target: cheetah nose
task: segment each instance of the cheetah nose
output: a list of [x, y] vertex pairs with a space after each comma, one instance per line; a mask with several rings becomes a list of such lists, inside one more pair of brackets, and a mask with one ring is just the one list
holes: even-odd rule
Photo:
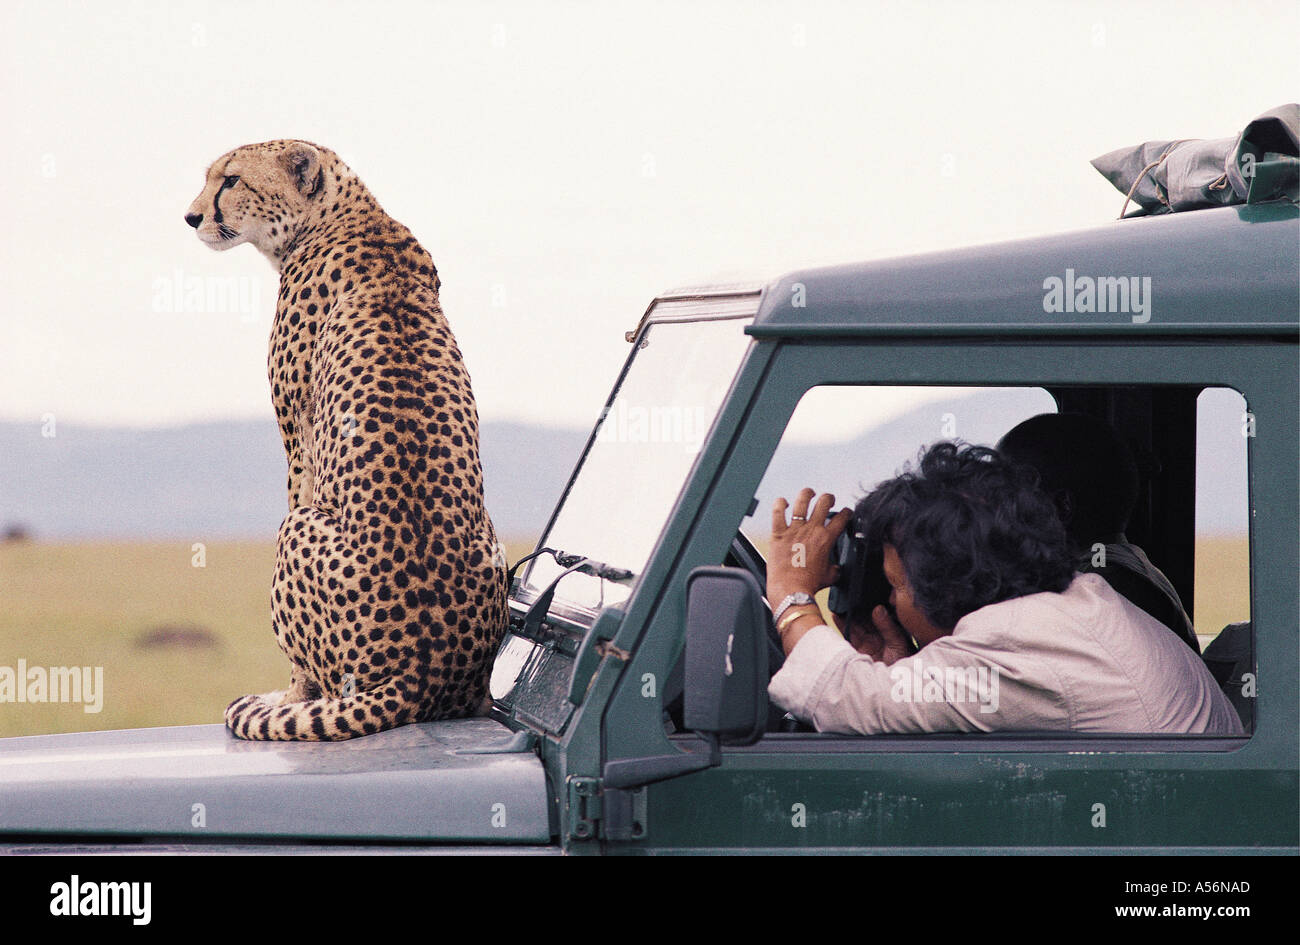
[[187, 223], [192, 227], [197, 229], [201, 224], [203, 220], [203, 214], [197, 213], [187, 213], [184, 218]]

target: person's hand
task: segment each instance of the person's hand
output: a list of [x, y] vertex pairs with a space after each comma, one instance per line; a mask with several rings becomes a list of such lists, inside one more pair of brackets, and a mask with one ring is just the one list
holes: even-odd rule
[[877, 605], [872, 612], [872, 626], [865, 628], [855, 623], [850, 624], [849, 642], [857, 651], [888, 665], [913, 654], [914, 650], [911, 640], [883, 605]]
[[812, 488], [804, 488], [798, 495], [790, 512], [790, 522], [786, 517], [788, 504], [785, 498], [778, 498], [773, 509], [772, 535], [767, 562], [767, 580], [768, 600], [774, 608], [789, 594], [802, 591], [811, 595], [834, 583], [840, 570], [831, 563], [831, 551], [838, 537], [852, 518], [852, 509], [842, 509], [827, 522], [827, 516], [836, 499], [832, 494], [822, 494], [809, 512], [809, 505], [815, 494]]

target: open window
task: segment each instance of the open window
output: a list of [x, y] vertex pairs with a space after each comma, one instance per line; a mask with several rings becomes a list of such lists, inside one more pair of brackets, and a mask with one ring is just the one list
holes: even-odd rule
[[[746, 543], [760, 555], [767, 551], [769, 512], [778, 496], [791, 498], [804, 486], [836, 494], [836, 508], [852, 505], [880, 482], [898, 474], [925, 447], [940, 439], [992, 446], [1018, 423], [1041, 413], [1082, 412], [1106, 422], [1132, 450], [1138, 469], [1138, 496], [1124, 534], [1165, 577], [1195, 630], [1194, 645], [1251, 733], [1253, 724], [1253, 637], [1250, 624], [1248, 454], [1254, 424], [1242, 395], [1231, 388], [1180, 386], [963, 387], [852, 385], [826, 385], [807, 390], [793, 413], [758, 488], [756, 512], [743, 520], [730, 563], [741, 564]], [[1180, 635], [1193, 640], [1190, 626]], [[1168, 614], [1155, 614], [1169, 625]]]

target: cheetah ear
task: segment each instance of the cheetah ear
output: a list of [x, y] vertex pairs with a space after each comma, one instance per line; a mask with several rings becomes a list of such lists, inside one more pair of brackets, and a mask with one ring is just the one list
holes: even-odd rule
[[323, 185], [323, 171], [321, 167], [319, 151], [304, 143], [295, 143], [283, 152], [281, 159], [286, 170], [294, 184], [304, 197], [311, 198], [319, 192]]

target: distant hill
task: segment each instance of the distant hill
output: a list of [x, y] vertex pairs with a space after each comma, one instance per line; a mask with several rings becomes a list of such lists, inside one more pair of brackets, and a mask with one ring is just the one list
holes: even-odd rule
[[823, 444], [788, 444], [779, 450], [759, 487], [756, 520], [761, 531], [769, 527], [771, 506], [779, 495], [791, 500], [804, 486], [835, 494], [838, 507], [851, 506], [878, 483], [897, 475], [904, 464], [915, 460], [921, 447], [941, 438], [941, 417], [950, 411], [955, 417], [955, 435], [967, 443], [992, 446], [1010, 428], [1024, 418], [1024, 408], [997, 393], [979, 393], [952, 401], [932, 403], [907, 412], [830, 450]]
[[[55, 438], [43, 438], [39, 424], [0, 423], [0, 530], [19, 525], [37, 539], [140, 538], [206, 540], [273, 536], [286, 511], [284, 457], [276, 426], [269, 420], [206, 423], [165, 429], [94, 428], [59, 425]], [[489, 511], [503, 538], [535, 538], [540, 534], [585, 444], [589, 432], [524, 424], [485, 422], [481, 442]], [[791, 498], [804, 485], [835, 493], [840, 504], [849, 504], [918, 453], [920, 430], [933, 432], [925, 441], [939, 437], [936, 419], [947, 407], [932, 404], [909, 412], [846, 443], [835, 446], [788, 444], [781, 449], [760, 486], [758, 512], [749, 525], [761, 532], [768, 527], [767, 513], [778, 494]], [[1236, 462], [1203, 463], [1197, 513], [1199, 530], [1219, 534], [1244, 532], [1246, 496]], [[991, 444], [1020, 418], [996, 394], [980, 393], [955, 401], [959, 435], [968, 442]], [[1221, 419], [1201, 424], [1202, 445], [1210, 456], [1227, 456], [1242, 447], [1237, 419], [1228, 404]]]
[[[95, 428], [59, 424], [53, 438], [43, 438], [39, 424], [0, 423], [0, 529], [20, 524], [36, 539], [138, 538], [210, 540], [243, 537], [273, 537], [286, 511], [286, 463], [279, 435], [273, 420], [216, 422], [161, 429]], [[512, 423], [489, 423], [482, 426], [481, 445], [489, 510], [502, 537], [535, 537], [541, 532], [587, 440], [587, 431], [551, 429]]]
[[[851, 506], [880, 481], [896, 476], [905, 462], [916, 460], [919, 448], [941, 438], [939, 418], [950, 412], [956, 420], [956, 435], [970, 444], [993, 446], [1006, 431], [1026, 417], [1025, 400], [994, 391], [982, 391], [956, 400], [932, 403], [910, 411], [830, 450], [824, 445], [790, 445], [781, 447], [759, 486], [757, 512], [749, 524], [760, 535], [770, 529], [770, 508], [779, 495], [791, 500], [803, 486], [835, 494], [838, 507]], [[1245, 442], [1241, 434], [1241, 400], [1234, 391], [1214, 391], [1203, 393], [1199, 407], [1196, 524], [1199, 533], [1218, 535], [1244, 535], [1247, 530], [1247, 493], [1244, 472]], [[918, 440], [918, 431], [926, 431], [926, 436]]]

